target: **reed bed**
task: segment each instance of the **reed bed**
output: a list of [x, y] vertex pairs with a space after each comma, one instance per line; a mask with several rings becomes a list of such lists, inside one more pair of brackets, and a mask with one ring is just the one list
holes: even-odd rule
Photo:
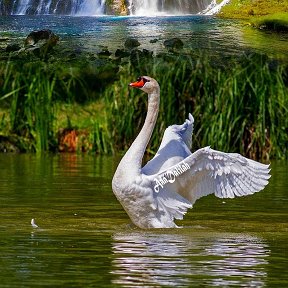
[[[46, 78], [46, 75], [41, 70], [37, 71], [31, 69], [31, 67], [23, 73], [8, 63], [3, 71], [1, 71], [1, 79], [3, 83], [2, 96], [0, 99], [2, 103], [2, 106], [9, 106], [9, 132], [15, 135], [31, 140], [20, 143], [20, 150], [39, 151], [48, 151], [50, 146], [50, 141], [53, 141], [53, 127], [54, 107], [52, 99], [55, 82], [54, 78]], [[27, 147], [24, 143], [29, 143]]]
[[[195, 120], [195, 126], [193, 140], [194, 149], [208, 145], [223, 151], [238, 152], [255, 159], [287, 158], [288, 129], [287, 112], [288, 107], [287, 66], [272, 63], [262, 55], [245, 55], [241, 60], [229, 62], [229, 65], [220, 67], [217, 63], [212, 63], [208, 57], [201, 57], [195, 60], [191, 58], [179, 59], [172, 63], [164, 63], [160, 60], [141, 68], [142, 75], [148, 73], [159, 81], [161, 88], [161, 101], [158, 121], [148, 149], [152, 154], [156, 152], [166, 127], [174, 123], [181, 124], [188, 116], [189, 112], [193, 113]], [[122, 150], [127, 149], [143, 125], [146, 111], [146, 96], [143, 92], [129, 89], [127, 85], [128, 79], [134, 80], [139, 74], [139, 67], [127, 66], [120, 76], [119, 80], [105, 90], [105, 94], [107, 114], [107, 121], [114, 146]]]
[[[0, 114], [0, 136], [11, 134], [28, 139], [21, 149], [25, 151], [57, 151], [60, 144], [58, 112], [61, 103], [88, 102], [101, 102], [101, 116], [86, 121], [87, 125], [80, 128], [74, 123], [67, 125], [64, 139], [73, 139], [76, 151], [89, 151], [104, 154], [124, 152], [131, 144], [142, 126], [145, 119], [147, 106], [147, 96], [141, 91], [128, 88], [128, 81], [134, 81], [139, 75], [148, 75], [156, 78], [161, 87], [161, 100], [159, 116], [155, 130], [147, 150], [152, 155], [156, 152], [165, 128], [173, 123], [182, 124], [190, 111], [196, 120], [193, 138], [193, 149], [209, 145], [213, 148], [228, 152], [239, 152], [254, 159], [287, 158], [288, 128], [288, 73], [287, 64], [272, 61], [261, 55], [251, 54], [235, 59], [231, 58], [224, 61], [200, 54], [196, 56], [184, 55], [143, 59], [126, 64], [121, 67], [117, 80], [96, 91], [90, 92], [84, 77], [80, 74], [74, 75], [73, 69], [64, 73], [62, 68], [51, 70], [44, 66], [26, 68], [25, 73], [10, 65], [0, 67], [0, 81], [2, 88], [0, 99], [0, 110], [9, 111], [9, 117], [4, 113]], [[79, 103], [80, 110], [83, 103]]]

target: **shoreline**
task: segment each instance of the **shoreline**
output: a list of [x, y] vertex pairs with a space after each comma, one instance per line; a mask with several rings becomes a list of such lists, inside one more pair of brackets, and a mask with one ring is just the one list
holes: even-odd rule
[[256, 28], [262, 30], [266, 30], [278, 32], [288, 33], [288, 1], [274, 0], [270, 1], [266, 0], [256, 1], [251, 1], [245, 0], [241, 1], [237, 0], [231, 0], [228, 4], [221, 8], [221, 11], [215, 16], [224, 19], [230, 19], [245, 20], [251, 25]]
[[[196, 119], [194, 149], [214, 143], [213, 147], [217, 150], [237, 152], [254, 159], [282, 159], [288, 157], [286, 144], [288, 140], [286, 131], [288, 124], [286, 114], [288, 86], [284, 79], [288, 74], [288, 65], [273, 61], [261, 54], [249, 53], [239, 58], [231, 57], [222, 62], [200, 52], [196, 55], [183, 55], [177, 51], [166, 53], [160, 57], [134, 48], [124, 61], [120, 62], [110, 70], [113, 60], [106, 59], [107, 70], [92, 70], [88, 61], [86, 67], [64, 69], [56, 62], [54, 67], [44, 62], [26, 63], [22, 68], [22, 73], [17, 73], [20, 65], [0, 66], [0, 81], [5, 89], [0, 96], [0, 152], [70, 152], [77, 153], [84, 152], [102, 154], [113, 154], [127, 150], [133, 141], [143, 122], [146, 114], [146, 101], [141, 92], [128, 89], [127, 82], [137, 78], [139, 74], [148, 74], [157, 79], [162, 87], [163, 94], [157, 126], [147, 150], [152, 156], [157, 150], [166, 127], [172, 124], [182, 124], [190, 111]], [[111, 79], [98, 87], [95, 76], [101, 81], [107, 77]], [[282, 123], [283, 129], [275, 128], [276, 123]], [[174, 69], [168, 69], [172, 65]]]

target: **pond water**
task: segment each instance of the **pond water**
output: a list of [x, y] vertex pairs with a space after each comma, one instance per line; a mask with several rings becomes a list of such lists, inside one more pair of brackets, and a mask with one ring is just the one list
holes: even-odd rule
[[[140, 17], [114, 17], [110, 16], [94, 17], [48, 16], [24, 16], [0, 16], [0, 37], [9, 36], [11, 41], [15, 41], [20, 37], [25, 38], [32, 30], [46, 29], [50, 29], [61, 36], [61, 43], [66, 46], [73, 47], [78, 50], [82, 49], [91, 52], [100, 51], [105, 45], [112, 53], [118, 48], [124, 47], [124, 42], [127, 37], [137, 38], [141, 44], [140, 49], [147, 49], [156, 53], [162, 52], [164, 48], [163, 44], [164, 40], [174, 37], [180, 37], [185, 43], [185, 50], [192, 51], [199, 49], [212, 53], [225, 54], [240, 54], [245, 51], [250, 50], [267, 54], [274, 57], [288, 59], [288, 51], [287, 47], [288, 39], [288, 34], [274, 33], [260, 31], [251, 27], [246, 23], [238, 21], [220, 19], [213, 17], [196, 15], [192, 16]], [[150, 40], [159, 40], [154, 43], [150, 43]], [[1, 41], [0, 46], [7, 44]]]
[[[111, 187], [111, 180], [119, 159], [115, 157], [97, 157], [85, 155], [46, 155], [45, 156], [0, 154], [0, 287], [7, 287], [183, 287], [288, 287], [287, 267], [288, 263], [288, 235], [287, 210], [288, 162], [272, 162], [272, 177], [269, 185], [265, 190], [248, 197], [227, 200], [219, 199], [211, 195], [198, 200], [183, 221], [177, 223], [184, 228], [178, 229], [141, 230], [132, 226], [127, 216], [114, 196]], [[30, 223], [33, 217], [39, 228], [33, 228]]]

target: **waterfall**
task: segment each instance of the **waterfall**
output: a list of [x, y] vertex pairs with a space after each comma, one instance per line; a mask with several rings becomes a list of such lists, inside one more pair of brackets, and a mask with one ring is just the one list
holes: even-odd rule
[[166, 14], [180, 15], [187, 14], [196, 14], [201, 12], [207, 8], [211, 4], [212, 0], [129, 0], [129, 8], [130, 14], [134, 15], [153, 16], [153, 15]]
[[231, 1], [229, 0], [223, 0], [221, 3], [217, 4], [216, 0], [213, 0], [209, 6], [204, 10], [200, 13], [206, 15], [213, 15], [219, 13], [222, 7], [226, 5]]
[[219, 5], [219, 1], [213, 0], [125, 0], [124, 2], [121, 0], [64, 0], [0, 0], [0, 15], [43, 15], [47, 14], [70, 15], [103, 15], [107, 11], [114, 11], [112, 10], [108, 8], [115, 7], [116, 11], [118, 7], [121, 11], [121, 7], [125, 1], [130, 15], [143, 15], [147, 16], [164, 15], [204, 14], [209, 15], [214, 14], [219, 12], [223, 5], [227, 4], [230, 0], [223, 0]]
[[40, 15], [51, 14], [74, 15], [100, 15], [104, 14], [105, 8], [105, 0], [12, 0], [7, 6], [8, 0], [0, 0], [0, 15]]
[[97, 15], [104, 14], [105, 6], [105, 0], [101, 0], [97, 1], [93, 0], [83, 0], [81, 4], [79, 6], [79, 10], [75, 11], [74, 14], [79, 15], [91, 15], [91, 11], [93, 11], [92, 15]]

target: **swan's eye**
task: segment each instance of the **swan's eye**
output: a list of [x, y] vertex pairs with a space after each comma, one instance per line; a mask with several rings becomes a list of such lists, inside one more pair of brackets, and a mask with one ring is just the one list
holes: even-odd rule
[[143, 76], [142, 79], [145, 85], [146, 82], [150, 82], [151, 81], [145, 78]]
[[141, 76], [137, 78], [137, 82], [143, 82], [145, 85], [146, 82], [150, 82], [151, 81], [147, 79]]

